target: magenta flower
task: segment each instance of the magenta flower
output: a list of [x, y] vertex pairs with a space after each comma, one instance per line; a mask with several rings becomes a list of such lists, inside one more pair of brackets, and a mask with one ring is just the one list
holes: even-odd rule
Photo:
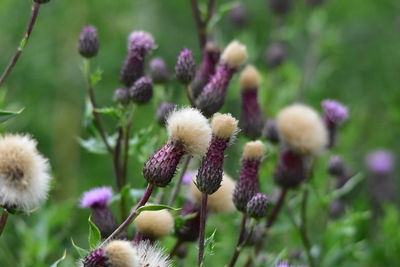
[[372, 172], [376, 174], [388, 174], [393, 171], [394, 165], [394, 157], [391, 151], [385, 150], [376, 150], [367, 155], [366, 160], [366, 164], [368, 169]]
[[94, 188], [84, 193], [83, 194], [80, 201], [80, 207], [83, 208], [106, 207], [108, 203], [110, 200], [112, 196], [112, 189], [109, 187], [97, 187], [99, 188]]
[[334, 100], [324, 100], [321, 104], [323, 108], [325, 117], [335, 124], [341, 124], [347, 120], [349, 116], [348, 109], [348, 108], [341, 103]]

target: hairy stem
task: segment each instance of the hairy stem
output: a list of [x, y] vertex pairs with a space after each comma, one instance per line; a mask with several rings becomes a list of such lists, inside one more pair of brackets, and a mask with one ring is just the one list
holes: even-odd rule
[[8, 213], [7, 209], [3, 207], [2, 210], [2, 212], [0, 220], [0, 237], [5, 227], [8, 217]]
[[205, 232], [206, 220], [207, 207], [208, 195], [203, 193], [202, 192], [201, 200], [200, 215], [199, 242], [198, 261], [198, 266], [202, 266], [203, 264], [204, 250]]
[[191, 157], [189, 156], [187, 156], [186, 160], [182, 169], [181, 174], [179, 178], [175, 184], [169, 200], [168, 203], [169, 206], [172, 206], [176, 199], [179, 193], [183, 178], [190, 163], [191, 159]]
[[232, 267], [235, 265], [238, 258], [241, 250], [240, 248], [243, 242], [245, 235], [246, 230], [247, 214], [243, 212], [242, 219], [239, 235], [238, 239], [233, 256], [232, 257], [228, 266], [231, 267]]
[[23, 51], [30, 37], [36, 21], [39, 13], [40, 8], [40, 4], [36, 2], [33, 2], [31, 16], [24, 34], [24, 36], [21, 41], [19, 46], [13, 56], [11, 60], [6, 68], [0, 78], [0, 86], [4, 83], [7, 78], [12, 71]]
[[134, 220], [138, 215], [137, 213], [138, 209], [146, 204], [150, 197], [154, 188], [154, 185], [150, 184], [149, 183], [144, 194], [142, 198], [130, 214], [120, 226], [99, 246], [102, 247], [117, 236], [129, 226]]

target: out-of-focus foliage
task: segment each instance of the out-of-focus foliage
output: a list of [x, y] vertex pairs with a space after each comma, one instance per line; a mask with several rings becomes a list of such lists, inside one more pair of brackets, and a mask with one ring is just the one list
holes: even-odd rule
[[[274, 27], [274, 18], [265, 0], [244, 1], [249, 13], [249, 23], [245, 28], [237, 29], [231, 25], [227, 16], [222, 16], [213, 24], [214, 39], [223, 46], [235, 38], [246, 44], [249, 51], [249, 61], [261, 70], [263, 81], [259, 96], [266, 116], [273, 117], [280, 108], [299, 98], [319, 110], [321, 100], [327, 98], [337, 99], [349, 106], [351, 117], [340, 129], [338, 145], [333, 152], [342, 155], [348, 165], [363, 177], [346, 195], [350, 203], [346, 215], [337, 220], [327, 219], [329, 186], [332, 182], [325, 168], [329, 154], [319, 159], [312, 183], [290, 194], [289, 210], [284, 210], [271, 231], [268, 247], [270, 263], [291, 257], [294, 264], [306, 264], [305, 255], [293, 256], [301, 246], [300, 236], [293, 227], [288, 211], [297, 222], [299, 214], [298, 208], [302, 190], [310, 190], [308, 217], [310, 239], [313, 243], [312, 252], [323, 266], [395, 266], [400, 258], [400, 216], [398, 206], [388, 206], [378, 211], [372, 209], [367, 195], [363, 156], [374, 148], [387, 148], [400, 152], [399, 72], [400, 68], [400, 1], [386, 0], [327, 0], [325, 4], [315, 8], [305, 5], [305, 0], [296, 1], [279, 32]], [[83, 130], [86, 92], [85, 83], [80, 71], [81, 59], [77, 51], [77, 39], [83, 25], [92, 24], [98, 28], [101, 43], [99, 54], [91, 64], [102, 69], [102, 79], [94, 89], [101, 107], [111, 107], [113, 90], [119, 86], [119, 69], [126, 53], [126, 38], [132, 30], [146, 30], [154, 35], [158, 47], [150, 57], [163, 56], [171, 72], [178, 54], [183, 47], [192, 48], [198, 61], [200, 56], [195, 28], [189, 1], [131, 0], [108, 1], [104, 0], [70, 1], [54, 0], [42, 7], [36, 27], [17, 66], [0, 92], [0, 132], [30, 132], [39, 142], [39, 148], [51, 161], [54, 178], [49, 200], [45, 206], [28, 216], [10, 216], [6, 229], [0, 239], [0, 266], [49, 266], [62, 257], [65, 249], [68, 256], [58, 266], [73, 266], [79, 256], [73, 247], [71, 240], [81, 247], [88, 248], [88, 212], [77, 208], [78, 198], [83, 191], [95, 186], [114, 184], [110, 159], [101, 153], [105, 150], [101, 142]], [[135, 110], [129, 173], [130, 194], [138, 198], [145, 183], [141, 173], [143, 162], [166, 138], [165, 132], [154, 120], [156, 104], [166, 95], [157, 86], [152, 102]], [[30, 0], [0, 0], [0, 70], [3, 70], [22, 36], [31, 8]], [[207, 237], [211, 236], [213, 255], [207, 255], [205, 266], [224, 266], [232, 253], [240, 220], [239, 212], [235, 214], [212, 216], [207, 224]], [[264, 62], [264, 53], [267, 45], [278, 38], [286, 42], [289, 49], [288, 60], [276, 69], [268, 69]], [[268, 144], [269, 155], [260, 172], [262, 191], [271, 195], [276, 188], [271, 179], [276, 157], [276, 148]], [[241, 149], [246, 140], [241, 137], [227, 152], [225, 171], [237, 179]], [[239, 118], [240, 101], [237, 77], [230, 86], [224, 110]], [[187, 104], [182, 88], [176, 83], [170, 83], [167, 94], [178, 104]], [[117, 116], [112, 109], [102, 109], [110, 132]], [[196, 263], [196, 244], [191, 244], [186, 266]], [[3, 123], [7, 115], [3, 110], [16, 112], [24, 108], [19, 115]], [[170, 237], [162, 241], [162, 245], [169, 248], [175, 241]], [[238, 262], [238, 267], [247, 259], [244, 255]], [[218, 1], [219, 7], [231, 1]], [[90, 153], [82, 147], [89, 147], [94, 153]]]

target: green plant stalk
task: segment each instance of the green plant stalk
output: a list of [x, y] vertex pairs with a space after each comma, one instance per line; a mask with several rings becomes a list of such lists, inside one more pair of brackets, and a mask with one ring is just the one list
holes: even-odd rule
[[238, 240], [233, 254], [229, 264], [229, 265], [227, 266], [232, 267], [235, 265], [238, 258], [241, 250], [241, 246], [244, 240], [245, 236], [247, 219], [247, 213], [243, 213], [242, 216], [241, 226], [240, 229]]
[[186, 161], [185, 159], [184, 165], [181, 172], [180, 176], [178, 180], [175, 184], [171, 194], [170, 198], [168, 202], [168, 205], [171, 206], [173, 205], [179, 193], [183, 178], [189, 165], [191, 160], [191, 156], [187, 156]]
[[1, 235], [4, 230], [8, 217], [8, 212], [6, 208], [2, 207], [2, 212], [0, 220], [0, 237]]
[[191, 6], [196, 26], [199, 41], [200, 51], [201, 49], [202, 51], [206, 44], [207, 40], [208, 30], [207, 32], [209, 22], [210, 22], [212, 18], [215, 11], [216, 4], [216, 0], [209, 0], [207, 6], [207, 13], [204, 19], [202, 19], [201, 12], [199, 6], [198, 0], [190, 0], [191, 2]]
[[22, 39], [19, 46], [14, 54], [14, 55], [6, 68], [0, 78], [0, 87], [1, 87], [13, 69], [21, 55], [30, 37], [36, 22], [39, 12], [41, 4], [33, 1], [31, 16], [23, 38]]
[[204, 249], [205, 233], [206, 219], [207, 207], [208, 195], [203, 193], [202, 193], [201, 197], [200, 216], [199, 236], [198, 251], [198, 265], [199, 267], [203, 265]]

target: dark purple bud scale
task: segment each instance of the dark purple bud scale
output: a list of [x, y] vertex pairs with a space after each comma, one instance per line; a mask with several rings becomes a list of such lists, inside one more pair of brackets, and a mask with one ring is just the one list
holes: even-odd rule
[[144, 104], [148, 102], [149, 102], [153, 95], [153, 86], [152, 82], [149, 78], [145, 77], [141, 77], [143, 78], [138, 79], [129, 90], [130, 97], [133, 102], [139, 104]]
[[82, 31], [79, 38], [78, 47], [79, 52], [83, 57], [87, 58], [91, 58], [97, 55], [99, 48], [99, 43], [97, 31], [95, 27], [91, 26], [85, 26]]
[[345, 173], [346, 168], [344, 163], [341, 157], [337, 155], [333, 155], [329, 160], [327, 168], [329, 174], [336, 176], [343, 176]]
[[186, 201], [182, 209], [181, 215], [184, 216], [190, 215], [192, 214], [196, 214], [193, 218], [186, 220], [182, 226], [180, 228], [175, 230], [175, 233], [179, 240], [181, 240], [187, 242], [193, 242], [197, 240], [199, 235], [200, 217], [200, 212], [199, 207], [195, 204], [189, 201]]
[[176, 76], [179, 81], [185, 84], [189, 84], [193, 79], [195, 75], [196, 69], [195, 60], [194, 60], [192, 52], [188, 49], [184, 48], [186, 49], [183, 49], [178, 57], [177, 62], [175, 68]]
[[128, 89], [124, 88], [118, 88], [114, 91], [114, 95], [113, 97], [114, 101], [118, 102], [124, 105], [128, 104], [130, 100], [129, 91]]
[[279, 15], [283, 15], [285, 14], [291, 9], [292, 5], [292, 0], [269, 0], [269, 6], [273, 12]]
[[217, 46], [212, 44], [208, 44], [203, 52], [203, 59], [199, 69], [197, 72], [195, 77], [191, 85], [192, 94], [195, 100], [209, 81], [212, 76], [215, 72], [217, 64], [219, 60], [221, 51]]
[[225, 149], [228, 147], [230, 139], [221, 138], [213, 134], [211, 140], [210, 145], [206, 154], [202, 161], [201, 165], [198, 171], [196, 179], [196, 184], [200, 192], [210, 195], [216, 192], [220, 188], [223, 175], [223, 164], [225, 156], [224, 153]]
[[226, 64], [222, 62], [217, 68], [216, 72], [211, 79], [209, 83], [205, 86], [203, 90], [196, 100], [196, 106], [202, 111], [204, 115], [208, 117], [219, 111], [222, 107], [224, 103], [227, 88], [232, 77], [236, 69], [233, 69]]
[[144, 68], [146, 51], [142, 50], [131, 50], [125, 59], [120, 72], [120, 80], [128, 87], [129, 87], [139, 78], [143, 76], [144, 72]]
[[149, 183], [160, 187], [164, 187], [168, 185], [172, 179], [176, 171], [178, 165], [181, 159], [184, 154], [184, 151], [181, 145], [175, 144], [170, 140], [166, 145], [157, 152], [150, 157], [145, 164], [143, 170], [143, 174], [145, 178]]
[[111, 265], [108, 263], [108, 259], [105, 255], [104, 250], [100, 248], [89, 253], [82, 262], [84, 267], [108, 267]]
[[246, 212], [247, 210], [247, 205], [250, 200], [259, 190], [259, 183], [258, 178], [259, 166], [262, 161], [255, 159], [242, 159], [242, 167], [240, 175], [235, 187], [233, 195], [233, 201], [236, 207], [239, 211]]
[[279, 143], [279, 135], [277, 130], [276, 123], [275, 119], [268, 119], [265, 124], [264, 127], [262, 135], [271, 142], [275, 144]]
[[171, 112], [175, 109], [175, 104], [165, 101], [158, 106], [156, 113], [156, 119], [158, 123], [162, 126], [165, 126], [166, 122], [166, 120]]
[[266, 215], [268, 211], [269, 202], [266, 196], [267, 195], [265, 195], [261, 193], [256, 193], [247, 204], [247, 212], [249, 216], [256, 219], [260, 219], [266, 216]]
[[112, 212], [107, 206], [103, 207], [98, 207], [96, 206], [91, 209], [92, 211], [91, 219], [93, 222], [99, 229], [103, 238], [106, 238], [114, 232], [117, 228], [118, 227], [117, 222]]
[[170, 76], [169, 72], [168, 71], [167, 66], [164, 60], [163, 59], [158, 57], [151, 60], [149, 65], [150, 69], [150, 74], [153, 81], [158, 84], [159, 83], [164, 83], [168, 81]]
[[239, 4], [232, 8], [229, 13], [229, 18], [232, 25], [238, 28], [241, 28], [247, 25], [248, 21], [248, 11], [246, 7], [243, 3], [239, 3]]
[[275, 182], [280, 186], [286, 188], [292, 188], [296, 187], [302, 183], [307, 177], [307, 173], [305, 161], [301, 156], [292, 151], [288, 149], [284, 149], [280, 154], [277, 166], [275, 170], [274, 177]]
[[267, 48], [265, 54], [265, 60], [268, 67], [272, 68], [276, 67], [280, 65], [286, 60], [287, 54], [287, 49], [284, 43], [278, 41], [270, 44]]
[[254, 140], [260, 137], [264, 125], [264, 121], [262, 113], [257, 97], [258, 93], [257, 89], [250, 89], [241, 91], [242, 99], [242, 105], [240, 123], [240, 127], [242, 130], [244, 135], [249, 138]]

